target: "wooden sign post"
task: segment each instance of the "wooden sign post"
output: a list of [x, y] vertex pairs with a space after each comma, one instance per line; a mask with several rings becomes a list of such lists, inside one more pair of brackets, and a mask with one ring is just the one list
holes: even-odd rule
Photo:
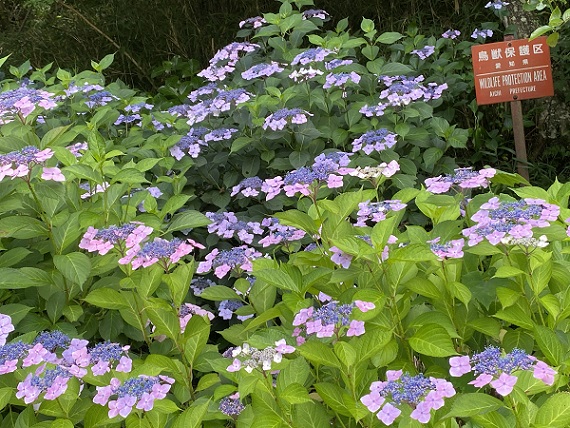
[[477, 105], [482, 105], [506, 102], [510, 102], [517, 160], [518, 173], [528, 180], [529, 178], [522, 112], [521, 100], [550, 96], [554, 95], [549, 46], [548, 47], [545, 36], [531, 40], [527, 39], [512, 40], [475, 46], [471, 48], [475, 82]]

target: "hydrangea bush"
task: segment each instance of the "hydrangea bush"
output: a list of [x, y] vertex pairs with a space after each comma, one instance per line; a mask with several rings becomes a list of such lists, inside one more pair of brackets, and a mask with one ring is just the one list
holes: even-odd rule
[[239, 40], [219, 50], [200, 75], [206, 83], [190, 92], [186, 103], [175, 105], [140, 94], [118, 82], [106, 84], [102, 72], [113, 60], [112, 54], [78, 75], [63, 70], [12, 68], [0, 94], [0, 402], [1, 427], [388, 427], [564, 427], [570, 424], [568, 381], [570, 185], [556, 182], [548, 189], [529, 186], [520, 176], [481, 165], [456, 165], [453, 154], [467, 146], [470, 131], [451, 124], [473, 92], [468, 69], [469, 38], [452, 29], [437, 37], [377, 31], [372, 20], [364, 19], [356, 31], [344, 19], [325, 31], [330, 16], [307, 0], [282, 1], [279, 11], [240, 22]]

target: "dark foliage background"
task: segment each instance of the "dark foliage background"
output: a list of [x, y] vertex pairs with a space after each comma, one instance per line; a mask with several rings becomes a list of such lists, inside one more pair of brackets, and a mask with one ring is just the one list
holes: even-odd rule
[[[234, 40], [240, 20], [278, 9], [279, 3], [274, 0], [130, 0], [2, 0], [0, 4], [0, 55], [12, 54], [10, 63], [19, 64], [30, 58], [33, 66], [40, 67], [53, 61], [56, 66], [78, 70], [90, 68], [90, 60], [101, 58], [111, 52], [119, 52], [109, 72], [111, 78], [120, 78], [133, 86], [150, 89], [160, 83], [149, 79], [153, 71], [165, 61], [177, 56], [187, 59], [196, 59], [202, 68], [219, 48]], [[467, 31], [489, 17], [483, 8], [486, 0], [350, 0], [316, 0], [316, 7], [328, 10], [334, 22], [348, 16], [354, 29], [358, 29], [362, 17], [375, 19], [381, 31], [404, 31], [410, 25], [418, 25], [420, 32], [428, 33], [442, 29], [464, 27]]]
[[[114, 64], [104, 72], [110, 80], [120, 79], [129, 85], [153, 93], [163, 93], [168, 97], [177, 96], [182, 102], [189, 91], [202, 83], [195, 77], [217, 50], [234, 40], [241, 20], [267, 12], [277, 12], [280, 2], [273, 0], [0, 0], [0, 57], [11, 54], [8, 64], [18, 65], [29, 59], [33, 67], [41, 67], [53, 62], [54, 66], [78, 71], [91, 68], [91, 61], [100, 59], [110, 53], [116, 53]], [[466, 38], [483, 22], [496, 20], [491, 11], [483, 7], [489, 0], [315, 0], [315, 7], [325, 9], [331, 16], [330, 26], [347, 16], [354, 32], [359, 31], [362, 17], [374, 19], [378, 31], [398, 31], [404, 33], [416, 26], [418, 34], [437, 35], [450, 28], [459, 29]], [[525, 121], [529, 159], [531, 163], [531, 177], [535, 183], [550, 183], [557, 177], [564, 179], [570, 178], [570, 125], [570, 111], [568, 103], [569, 38], [563, 35], [552, 54], [557, 98], [525, 103]], [[473, 130], [472, 139], [473, 161], [486, 162], [507, 170], [515, 171], [512, 126], [508, 106], [483, 106], [459, 125]], [[492, 40], [502, 40], [502, 33], [498, 31]]]

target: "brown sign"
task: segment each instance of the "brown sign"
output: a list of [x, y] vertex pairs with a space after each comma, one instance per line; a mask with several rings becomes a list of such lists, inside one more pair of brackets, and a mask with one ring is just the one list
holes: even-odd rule
[[549, 46], [546, 42], [546, 37], [542, 36], [532, 40], [522, 39], [472, 46], [471, 50], [474, 72], [477, 104], [481, 105], [544, 97], [554, 95]]

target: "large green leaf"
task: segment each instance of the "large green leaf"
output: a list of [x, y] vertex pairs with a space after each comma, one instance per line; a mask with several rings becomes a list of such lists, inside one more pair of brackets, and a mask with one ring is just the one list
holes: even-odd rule
[[458, 396], [453, 402], [451, 409], [445, 417], [461, 417], [461, 418], [474, 416], [495, 411], [500, 408], [504, 407], [504, 403], [499, 399], [483, 393], [466, 393]]
[[417, 330], [415, 334], [408, 340], [413, 350], [423, 355], [434, 357], [446, 357], [457, 354], [454, 348], [450, 335], [445, 328], [437, 324], [426, 324]]
[[534, 421], [534, 426], [537, 428], [564, 428], [570, 426], [570, 393], [562, 392], [553, 395], [540, 406]]
[[89, 258], [85, 254], [78, 252], [74, 252], [63, 255], [54, 255], [53, 260], [54, 264], [58, 271], [62, 273], [65, 278], [72, 282], [82, 286], [90, 276], [91, 268], [91, 263]]

